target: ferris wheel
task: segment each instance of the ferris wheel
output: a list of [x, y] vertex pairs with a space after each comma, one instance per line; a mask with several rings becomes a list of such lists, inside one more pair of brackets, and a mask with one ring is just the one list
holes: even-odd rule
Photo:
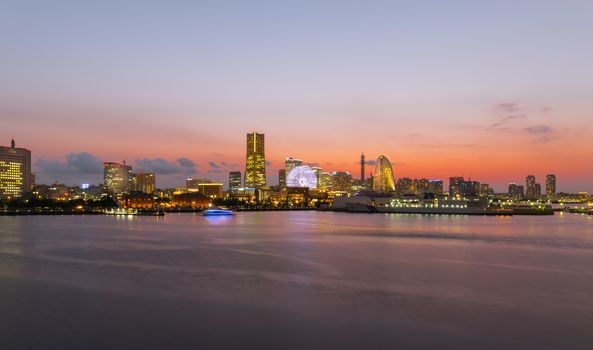
[[286, 182], [286, 187], [306, 187], [310, 189], [314, 189], [317, 188], [317, 176], [313, 170], [308, 166], [297, 166], [290, 171], [287, 175]]

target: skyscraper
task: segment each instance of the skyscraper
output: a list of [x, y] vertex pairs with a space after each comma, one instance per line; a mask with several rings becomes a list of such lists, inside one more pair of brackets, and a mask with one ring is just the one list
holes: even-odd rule
[[242, 187], [241, 186], [242, 182], [241, 176], [241, 172], [239, 171], [231, 171], [233, 172], [229, 172], [229, 190], [232, 192], [237, 190]]
[[452, 196], [457, 196], [461, 194], [461, 188], [462, 184], [465, 180], [464, 181], [464, 177], [450, 177], [449, 186], [449, 195]]
[[133, 175], [133, 181], [134, 187], [130, 186], [130, 190], [140, 191], [144, 193], [151, 194], [155, 193], [156, 182], [156, 178], [154, 173], [137, 173]]
[[394, 173], [390, 161], [384, 155], [380, 155], [377, 160], [375, 166], [373, 177], [373, 190], [380, 192], [391, 192], [395, 191], [395, 186]]
[[518, 185], [515, 183], [510, 183], [508, 189], [508, 193], [511, 197], [518, 198], [522, 198], [524, 195], [524, 186], [520, 185]]
[[127, 192], [130, 190], [130, 181], [133, 177], [132, 172], [132, 166], [126, 165], [124, 160], [124, 163], [110, 162], [104, 162], [104, 188], [112, 194], [119, 194]]
[[530, 199], [533, 199], [537, 197], [536, 182], [536, 177], [532, 175], [528, 175], [526, 178], [526, 197]]
[[556, 175], [550, 174], [546, 176], [546, 196], [551, 197], [555, 196], [556, 192], [557, 192], [556, 185]]
[[294, 159], [296, 158], [288, 157], [290, 158], [285, 158], [285, 163], [286, 175], [288, 175], [295, 167], [300, 166], [303, 164], [303, 161], [299, 159]]
[[279, 188], [282, 189], [286, 188], [286, 169], [279, 169], [278, 173], [279, 183]]
[[31, 152], [23, 148], [16, 148], [14, 140], [12, 140], [10, 147], [0, 146], [0, 198], [8, 198], [19, 197], [26, 193], [30, 192], [33, 182], [33, 176], [31, 173]]
[[265, 158], [264, 145], [265, 147], [264, 139], [264, 135], [255, 132], [247, 134], [246, 170], [244, 177], [244, 183], [245, 187], [254, 188], [258, 188], [266, 185]]

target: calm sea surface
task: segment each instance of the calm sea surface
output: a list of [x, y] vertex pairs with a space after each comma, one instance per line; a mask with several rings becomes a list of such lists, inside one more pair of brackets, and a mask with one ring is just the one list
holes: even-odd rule
[[566, 214], [549, 217], [491, 217], [354, 214], [319, 212], [263, 212], [259, 213], [239, 213], [234, 217], [207, 218], [192, 214], [170, 214], [163, 218], [90, 216], [36, 217], [0, 217], [0, 349], [207, 349], [211, 348], [274, 349], [593, 349], [593, 217]]

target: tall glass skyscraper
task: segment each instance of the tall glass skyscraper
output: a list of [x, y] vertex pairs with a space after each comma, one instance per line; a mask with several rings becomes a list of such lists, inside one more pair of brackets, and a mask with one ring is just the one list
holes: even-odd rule
[[244, 186], [251, 188], [258, 188], [266, 185], [265, 158], [264, 145], [265, 147], [264, 136], [265, 135], [254, 132], [247, 135], [246, 170], [244, 176]]
[[556, 195], [556, 190], [557, 192], [556, 185], [556, 175], [551, 174], [546, 176], [546, 194], [548, 197], [552, 197]]
[[229, 173], [229, 190], [231, 191], [235, 191], [242, 187], [241, 185], [242, 183], [241, 172], [239, 171], [233, 171]]

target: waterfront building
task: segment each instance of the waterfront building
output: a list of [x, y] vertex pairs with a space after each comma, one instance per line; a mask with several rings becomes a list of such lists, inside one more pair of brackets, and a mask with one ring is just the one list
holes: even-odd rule
[[535, 189], [535, 198], [539, 198], [540, 197], [542, 193], [542, 189], [541, 184], [537, 183], [536, 182]]
[[142, 192], [148, 194], [152, 194], [155, 192], [156, 184], [156, 177], [154, 173], [135, 173], [132, 177], [132, 182], [130, 186], [130, 191], [137, 191]]
[[536, 188], [536, 180], [535, 176], [529, 174], [526, 178], [526, 195], [528, 199], [533, 199], [537, 197]]
[[129, 209], [127, 208], [136, 209], [153, 209], [155, 205], [154, 197], [148, 193], [139, 191], [131, 191], [131, 192], [123, 195], [121, 203], [124, 208]]
[[515, 183], [510, 183], [508, 188], [508, 192], [509, 196], [516, 198], [521, 198], [525, 195], [524, 190], [524, 186], [522, 185], [518, 185]]
[[339, 191], [346, 192], [350, 191], [352, 184], [352, 177], [350, 173], [345, 171], [338, 171], [330, 174], [331, 178], [331, 190], [335, 191]]
[[286, 176], [286, 188], [299, 187], [305, 187], [311, 189], [317, 188], [318, 177], [316, 173], [308, 166], [297, 166], [292, 169]]
[[279, 169], [278, 174], [279, 183], [278, 185], [279, 189], [285, 189], [286, 187], [286, 169]]
[[10, 147], [0, 146], [0, 198], [7, 199], [16, 197], [20, 197], [25, 194], [31, 192], [33, 184], [33, 176], [31, 172], [31, 152], [23, 148], [17, 148], [13, 139]]
[[201, 194], [210, 198], [223, 198], [223, 183], [216, 183], [211, 181], [207, 179], [186, 179], [186, 187], [188, 192], [197, 192]]
[[323, 172], [323, 171], [318, 173], [318, 189], [324, 190], [328, 190], [332, 188], [333, 184], [332, 175], [328, 172]]
[[427, 192], [432, 193], [437, 195], [441, 195], [443, 192], [443, 180], [432, 179], [428, 181], [428, 185]]
[[449, 195], [452, 196], [457, 196], [461, 195], [461, 184], [465, 181], [463, 177], [450, 177], [449, 186]]
[[285, 166], [286, 174], [288, 175], [294, 168], [302, 165], [303, 163], [303, 161], [299, 159], [291, 158], [293, 157], [287, 157], [289, 158], [285, 158]]
[[229, 172], [229, 189], [231, 192], [236, 191], [240, 188], [241, 188], [242, 183], [241, 172], [239, 171], [231, 171], [233, 172]]
[[104, 189], [110, 193], [114, 195], [121, 194], [130, 191], [130, 181], [133, 177], [132, 172], [132, 167], [128, 165], [124, 162], [123, 163], [111, 162], [104, 162]]
[[555, 196], [557, 191], [556, 182], [556, 175], [550, 174], [546, 176], [546, 195], [549, 197], [553, 197]]
[[211, 204], [211, 198], [197, 192], [188, 192], [186, 193], [174, 193], [171, 197], [171, 206], [176, 207], [198, 209], [204, 209], [208, 208]]
[[482, 197], [486, 197], [494, 195], [494, 190], [489, 184], [483, 183], [480, 186], [479, 196]]
[[481, 186], [480, 182], [468, 180], [469, 181], [462, 181], [460, 184], [460, 195], [464, 197], [478, 197], [480, 193]]
[[266, 185], [265, 156], [264, 147], [265, 149], [264, 135], [255, 132], [247, 134], [246, 164], [246, 168], [244, 182], [244, 187], [254, 188], [258, 188]]
[[394, 173], [390, 161], [384, 155], [380, 155], [377, 160], [375, 165], [373, 177], [373, 190], [380, 192], [391, 192], [395, 191], [395, 186]]

